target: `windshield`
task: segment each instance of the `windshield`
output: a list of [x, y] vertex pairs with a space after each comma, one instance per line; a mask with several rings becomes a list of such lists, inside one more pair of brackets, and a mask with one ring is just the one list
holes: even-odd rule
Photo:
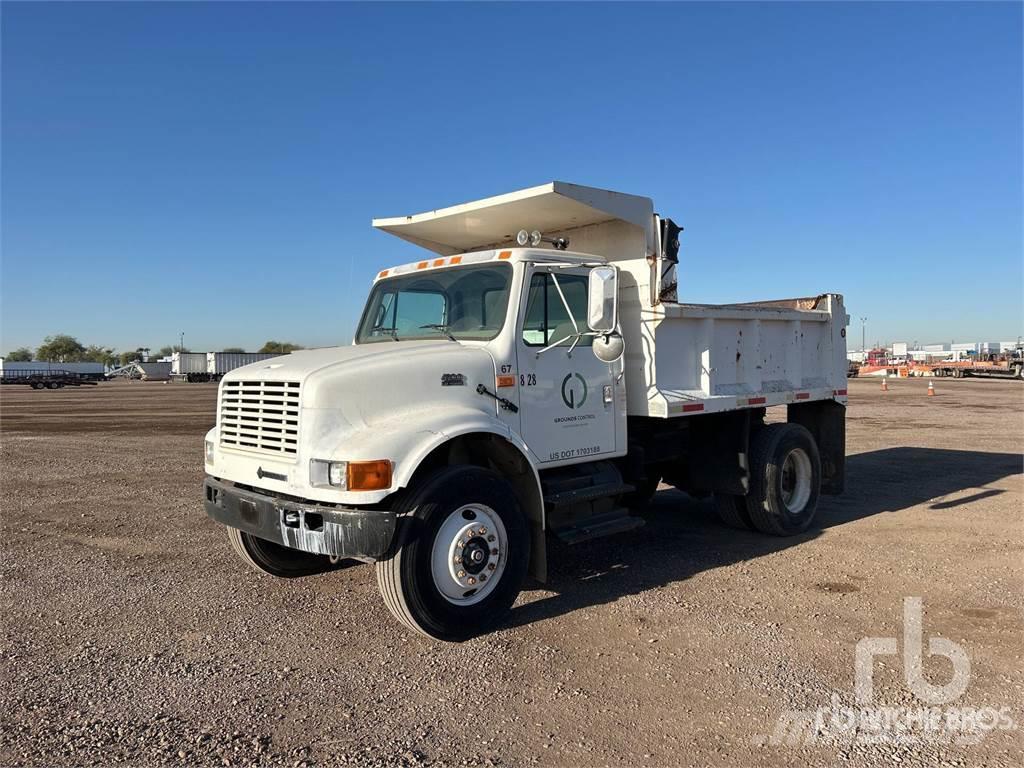
[[489, 340], [497, 336], [504, 324], [508, 302], [511, 267], [505, 264], [490, 264], [485, 266], [460, 267], [405, 275], [381, 281], [375, 285], [366, 305], [356, 339], [357, 344], [385, 341], [446, 337], [465, 340]]

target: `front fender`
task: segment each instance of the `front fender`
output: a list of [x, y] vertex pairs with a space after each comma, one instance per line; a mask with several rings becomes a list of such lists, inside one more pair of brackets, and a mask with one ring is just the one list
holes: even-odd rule
[[391, 458], [394, 463], [394, 474], [392, 491], [407, 486], [419, 465], [434, 450], [445, 443], [460, 436], [473, 433], [494, 434], [508, 441], [522, 454], [536, 477], [536, 471], [528, 457], [528, 450], [523, 440], [502, 421], [477, 409], [446, 409], [442, 419], [429, 412], [416, 415], [411, 418], [407, 415], [402, 417], [393, 430], [381, 429], [380, 423], [368, 434], [358, 433], [349, 438], [360, 444], [360, 453]]
[[[357, 453], [360, 458], [388, 458], [394, 463], [393, 485], [387, 492], [351, 492], [339, 494], [341, 503], [376, 503], [389, 494], [408, 485], [417, 468], [430, 453], [443, 444], [462, 435], [473, 433], [494, 434], [506, 440], [518, 450], [530, 467], [539, 492], [539, 478], [524, 441], [504, 423], [495, 417], [473, 408], [448, 408], [441, 414], [429, 410], [417, 413], [405, 413], [390, 419], [378, 421], [371, 426], [367, 425], [345, 435], [345, 441], [350, 450], [337, 452], [340, 459], [343, 452], [349, 457]], [[351, 446], [358, 446], [357, 452], [351, 450]]]

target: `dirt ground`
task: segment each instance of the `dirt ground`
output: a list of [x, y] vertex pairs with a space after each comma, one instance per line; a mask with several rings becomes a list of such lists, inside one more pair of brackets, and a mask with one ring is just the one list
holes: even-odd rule
[[[3, 631], [0, 655], [0, 765], [368, 765], [633, 766], [792, 764], [1020, 765], [1024, 746], [1023, 612], [1024, 386], [1020, 381], [938, 380], [931, 399], [922, 380], [897, 381], [883, 394], [877, 380], [851, 380], [848, 426], [848, 486], [843, 497], [824, 497], [814, 529], [798, 538], [780, 539], [729, 530], [716, 523], [711, 505], [665, 488], [658, 495], [643, 529], [557, 552], [549, 583], [525, 591], [505, 628], [459, 645], [433, 643], [403, 631], [385, 612], [369, 565], [300, 580], [279, 581], [248, 570], [231, 552], [223, 529], [205, 517], [201, 503], [203, 433], [214, 423], [215, 386], [121, 382], [81, 390], [41, 391], [5, 386], [0, 394]], [[849, 738], [814, 742], [776, 729], [781, 715], [853, 703], [855, 645], [866, 637], [903, 637], [903, 598], [923, 598], [925, 639], [939, 635], [960, 644], [971, 661], [967, 692], [941, 708], [1002, 709], [1018, 728], [996, 727], [972, 744], [866, 744]], [[904, 679], [903, 656], [884, 656], [874, 663], [874, 706], [921, 708]], [[935, 656], [924, 660], [925, 678], [940, 686], [952, 676], [951, 663]]]

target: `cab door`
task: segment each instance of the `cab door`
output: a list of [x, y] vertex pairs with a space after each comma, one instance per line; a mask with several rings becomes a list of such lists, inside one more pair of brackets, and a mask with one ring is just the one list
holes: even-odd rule
[[582, 268], [535, 267], [527, 274], [524, 306], [520, 314], [517, 345], [521, 430], [526, 443], [543, 466], [577, 462], [582, 458], [614, 453], [616, 449], [615, 386], [616, 365], [599, 361], [591, 351], [593, 336], [576, 337], [577, 331], [587, 333], [586, 314], [589, 270]]

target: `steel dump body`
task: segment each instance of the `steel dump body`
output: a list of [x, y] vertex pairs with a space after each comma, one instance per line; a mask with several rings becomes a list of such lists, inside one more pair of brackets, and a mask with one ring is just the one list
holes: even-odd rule
[[676, 264], [659, 234], [661, 221], [648, 198], [557, 182], [532, 188], [417, 215], [374, 220], [374, 226], [444, 256], [487, 248], [516, 248], [515, 234], [518, 229], [540, 229], [544, 235], [568, 238], [573, 256], [595, 256], [620, 268], [620, 328], [625, 341], [625, 377], [628, 415], [664, 418], [833, 398], [845, 403], [847, 371], [845, 329], [849, 319], [839, 294], [728, 305], [689, 304], [677, 301]]
[[[839, 295], [827, 294], [816, 298], [791, 300], [791, 307], [771, 305], [705, 305], [662, 303], [644, 315], [642, 336], [650, 339], [649, 352], [642, 349], [631, 357], [627, 347], [627, 390], [630, 415], [672, 416], [719, 411], [745, 407], [764, 407], [808, 400], [846, 399], [845, 314]], [[628, 381], [631, 374], [634, 380], [642, 377], [646, 387], [633, 387]]]

